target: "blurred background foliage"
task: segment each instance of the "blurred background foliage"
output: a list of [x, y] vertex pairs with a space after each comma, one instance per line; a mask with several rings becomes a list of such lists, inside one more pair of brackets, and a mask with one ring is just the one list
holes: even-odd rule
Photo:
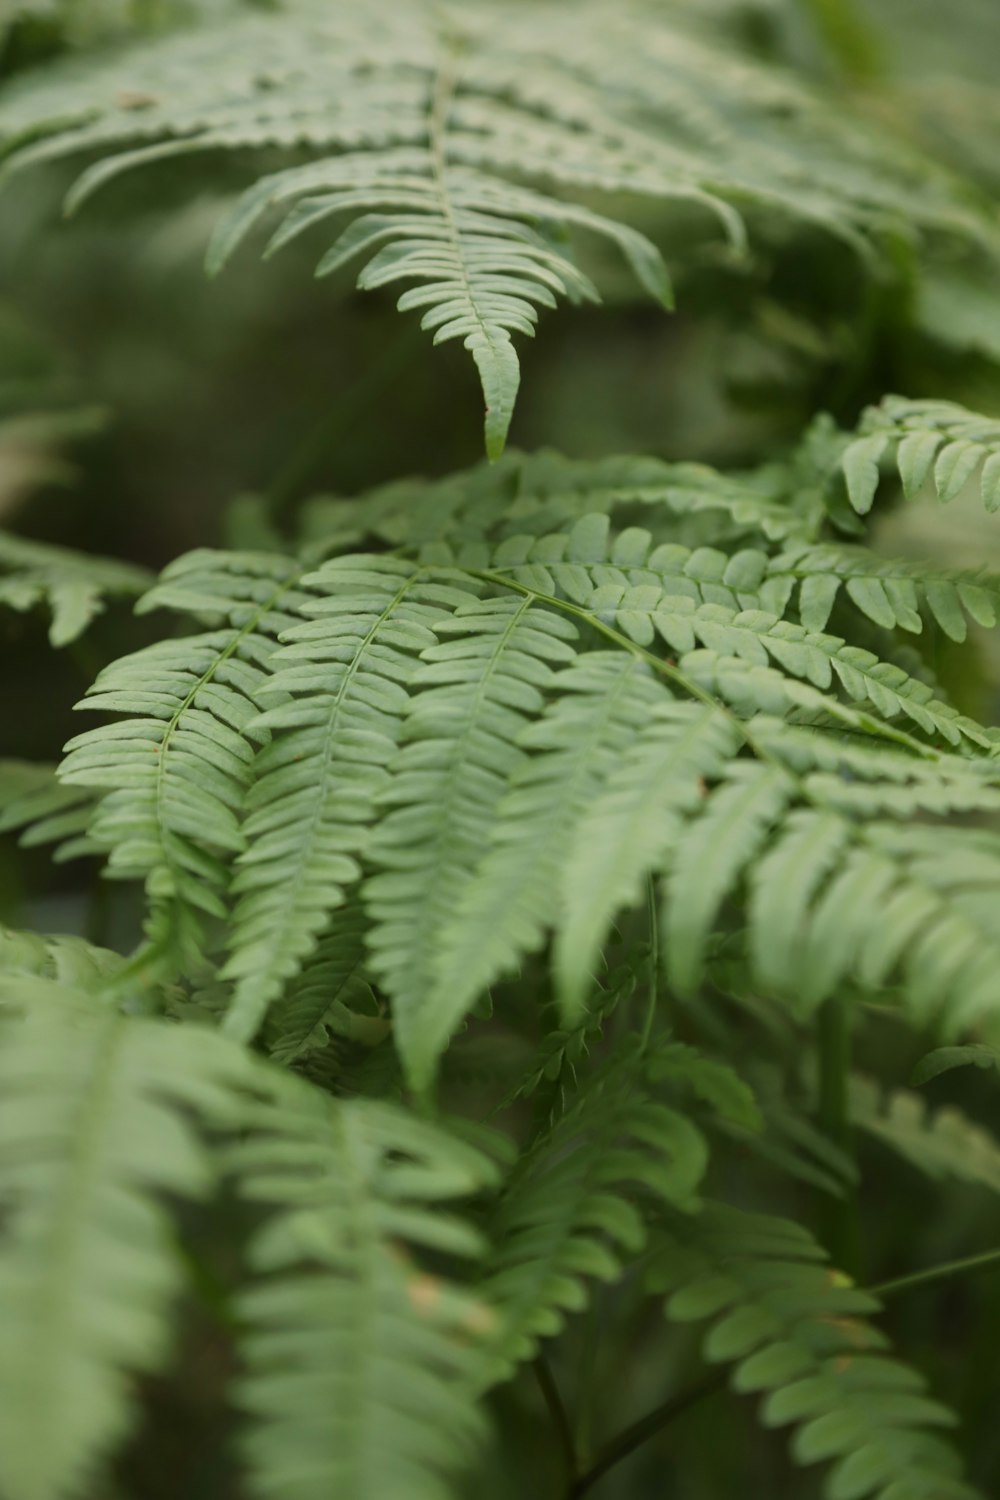
[[[174, 163], [117, 183], [70, 222], [60, 212], [74, 166], [31, 171], [5, 186], [0, 214], [0, 526], [19, 537], [82, 549], [152, 570], [193, 545], [252, 545], [295, 530], [301, 505], [313, 495], [347, 495], [407, 474], [439, 475], [480, 461], [480, 396], [471, 364], [454, 344], [432, 354], [387, 297], [355, 295], [348, 276], [315, 282], [310, 245], [265, 263], [245, 252], [218, 282], [206, 280], [201, 259], [220, 205], [251, 177], [232, 159]], [[521, 350], [525, 382], [510, 438], [521, 449], [551, 447], [577, 458], [629, 451], [741, 467], [781, 455], [820, 410], [847, 426], [884, 391], [949, 398], [1000, 415], [1000, 281], [995, 267], [888, 242], [885, 273], [874, 279], [845, 244], [751, 213], [753, 254], [736, 262], [693, 211], [661, 215], [647, 204], [635, 222], [663, 246], [677, 282], [679, 311], [668, 317], [639, 302], [614, 258], [591, 265], [607, 307], [565, 311]], [[660, 0], [764, 59], [789, 63], [870, 115], [874, 128], [901, 131], [991, 193], [1000, 188], [1000, 3], [983, 0]], [[122, 1463], [120, 1500], [221, 1500], [237, 1494], [213, 1409], [226, 1374], [228, 1344], [213, 1315], [213, 1290], [226, 1267], [211, 1263], [215, 1237], [204, 1225], [203, 1301], [186, 1311], [184, 1379], [150, 1386], [147, 1422]], [[702, 1402], [593, 1489], [595, 1500], [814, 1499], [819, 1482], [789, 1463], [784, 1438], [758, 1429], [752, 1407], [720, 1394]], [[997, 1421], [1000, 1280], [994, 1276], [909, 1294], [890, 1304], [886, 1328], [965, 1416], [973, 1478], [1000, 1494], [1000, 1432]], [[126, 590], [67, 649], [53, 652], [44, 608], [0, 609], [5, 711], [0, 756], [51, 763], [74, 728], [71, 707], [103, 663], [151, 638], [153, 626], [132, 617]], [[997, 1240], [997, 1195], [908, 1176], [875, 1146], [863, 1154], [871, 1268], [881, 1278]], [[579, 1367], [596, 1357], [610, 1402], [590, 1419], [601, 1438], [659, 1400], [692, 1353], [628, 1283], [612, 1293], [619, 1311], [583, 1331], [557, 1374], [571, 1394]], [[175, 23], [189, 9], [222, 11], [236, 0], [0, 0], [0, 81], [60, 53]], [[62, 867], [0, 839], [0, 918], [48, 930], [75, 930], [117, 945], [133, 942], [135, 915], [127, 890], [108, 895], [89, 860]], [[973, 504], [895, 506], [885, 485], [875, 537], [884, 550], [1000, 567], [998, 522]], [[495, 1454], [493, 1498], [557, 1495], [559, 1458], [535, 1386], [527, 1379], [500, 1393], [510, 1445]], [[940, 635], [928, 638], [929, 663], [965, 710], [997, 720], [1000, 656], [987, 636], [959, 654]], [[865, 1053], [905, 1083], [922, 1041], [877, 1018], [868, 1022]], [[930, 1085], [936, 1104], [960, 1094], [966, 1111], [998, 1124], [996, 1081], [971, 1069]], [[799, 1184], [785, 1206], [799, 1212], [810, 1189]]]

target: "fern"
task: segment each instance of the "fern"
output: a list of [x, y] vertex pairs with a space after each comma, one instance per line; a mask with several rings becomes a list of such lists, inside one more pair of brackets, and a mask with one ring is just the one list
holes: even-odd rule
[[845, 1496], [883, 1500], [974, 1500], [978, 1492], [960, 1479], [958, 1457], [935, 1430], [955, 1424], [951, 1412], [924, 1394], [924, 1382], [913, 1371], [883, 1354], [887, 1342], [865, 1317], [878, 1311], [878, 1302], [825, 1264], [823, 1252], [805, 1230], [790, 1222], [712, 1204], [698, 1219], [669, 1231], [650, 1279], [653, 1288], [668, 1293], [667, 1315], [681, 1321], [713, 1319], [713, 1327], [704, 1344], [707, 1358], [735, 1364], [734, 1386], [745, 1393], [767, 1392], [761, 1414], [766, 1425], [796, 1425], [793, 1453], [799, 1462], [833, 1461], [826, 1492], [832, 1500]]
[[905, 496], [911, 499], [929, 484], [940, 503], [950, 503], [977, 476], [982, 503], [989, 513], [1000, 507], [1000, 423], [950, 402], [886, 397], [878, 407], [869, 408], [863, 416], [858, 437], [845, 450], [842, 462], [849, 497], [854, 508], [860, 515], [869, 512], [878, 487], [880, 460], [887, 454], [891, 456], [900, 476]]
[[195, 553], [168, 568], [162, 583], [145, 596], [141, 608], [172, 607], [200, 613], [222, 626], [194, 636], [158, 642], [107, 667], [79, 707], [128, 714], [128, 719], [78, 735], [70, 741], [60, 775], [67, 784], [101, 791], [89, 832], [91, 840], [109, 854], [108, 874], [117, 878], [144, 879], [151, 900], [142, 965], [157, 974], [177, 961], [196, 963], [206, 944], [207, 920], [227, 916], [228, 857], [244, 847], [238, 819], [256, 737], [253, 693], [266, 676], [274, 635], [290, 618], [282, 613], [295, 580], [294, 567], [280, 559]]
[[170, 1307], [184, 1279], [169, 1217], [158, 1199], [165, 1191], [188, 1199], [203, 1197], [213, 1185], [209, 1161], [192, 1128], [191, 1113], [210, 1123], [226, 1118], [226, 1098], [245, 1076], [245, 1060], [214, 1037], [116, 1013], [89, 1002], [57, 960], [61, 978], [27, 980], [6, 967], [0, 979], [0, 998], [8, 1007], [24, 997], [28, 1014], [19, 1024], [5, 1026], [0, 1060], [5, 1099], [0, 1124], [0, 1198], [4, 1207], [0, 1271], [6, 1330], [0, 1366], [0, 1484], [10, 1500], [48, 1500], [81, 1492], [135, 1420], [129, 1378], [161, 1369], [170, 1354]]
[[[439, 15], [428, 4], [387, 5], [375, 12], [330, 11], [313, 0], [290, 0], [278, 16], [228, 19], [142, 45], [118, 58], [52, 68], [46, 81], [11, 87], [0, 110], [0, 135], [14, 168], [86, 150], [104, 153], [75, 185], [73, 207], [119, 172], [167, 158], [212, 150], [310, 146], [312, 160], [260, 178], [218, 228], [208, 260], [217, 270], [264, 212], [291, 205], [270, 244], [273, 249], [330, 217], [354, 215], [318, 268], [329, 274], [357, 254], [372, 255], [358, 280], [362, 288], [416, 282], [400, 296], [400, 308], [420, 308], [436, 342], [459, 337], [476, 362], [486, 401], [486, 451], [495, 458], [504, 446], [520, 375], [511, 333], [532, 334], [539, 308], [596, 295], [572, 257], [567, 234], [577, 227], [619, 245], [643, 287], [668, 305], [671, 288], [658, 251], [643, 235], [581, 202], [595, 190], [704, 204], [739, 249], [745, 228], [733, 201], [755, 201], [844, 238], [864, 254], [883, 216], [993, 245], [996, 229], [987, 211], [979, 215], [950, 180], [883, 133], [878, 145], [862, 121], [849, 121], [789, 76], [734, 58], [719, 38], [698, 37], [677, 13], [665, 19], [650, 6], [618, 21], [598, 59], [589, 43], [599, 7], [519, 9], [492, 5], [475, 16]], [[791, 135], [776, 123], [785, 114], [796, 122]], [[523, 182], [554, 184], [560, 198]]]
[[232, 887], [238, 897], [231, 934], [232, 953], [225, 974], [238, 980], [226, 1026], [233, 1035], [253, 1035], [266, 1009], [309, 954], [330, 913], [339, 906], [360, 875], [358, 855], [389, 777], [386, 767], [398, 745], [409, 684], [418, 666], [418, 653], [435, 640], [431, 627], [468, 595], [450, 584], [430, 581], [412, 564], [362, 556], [331, 562], [303, 582], [319, 596], [304, 608], [311, 620], [288, 631], [280, 652], [272, 656], [267, 694], [280, 702], [251, 721], [256, 732], [283, 730], [256, 758], [244, 834], [249, 843]]
[[490, 833], [496, 809], [508, 781], [525, 758], [516, 739], [544, 703], [543, 691], [553, 679], [552, 665], [573, 659], [573, 625], [523, 600], [498, 599], [466, 604], [433, 628], [445, 639], [422, 652], [403, 729], [404, 748], [388, 768], [391, 779], [379, 802], [388, 809], [368, 847], [368, 856], [382, 872], [365, 882], [366, 898], [373, 921], [370, 937], [373, 970], [392, 999], [396, 1044], [415, 1086], [424, 1086], [464, 1010], [460, 992], [449, 1010], [435, 972], [439, 938]]
[[852, 1119], [863, 1130], [903, 1157], [919, 1170], [935, 1180], [952, 1177], [1000, 1192], [1000, 1144], [988, 1131], [977, 1125], [960, 1111], [946, 1107], [931, 1113], [923, 1098], [907, 1090], [895, 1090], [884, 1100], [871, 1080], [856, 1076], [851, 1082], [850, 1105]]
[[0, 833], [20, 831], [19, 843], [26, 848], [52, 843], [56, 845], [52, 853], [53, 860], [59, 862], [98, 851], [86, 835], [92, 812], [92, 800], [90, 796], [58, 781], [55, 767], [36, 762], [0, 760]]
[[571, 1108], [527, 1152], [512, 1175], [486, 1228], [494, 1251], [487, 1266], [486, 1295], [499, 1310], [500, 1326], [492, 1353], [496, 1362], [492, 1378], [503, 1378], [514, 1364], [534, 1356], [540, 1339], [560, 1332], [567, 1314], [585, 1307], [588, 1297], [585, 1279], [615, 1280], [625, 1262], [634, 1260], [647, 1239], [639, 1200], [664, 1201], [692, 1210], [698, 1206], [697, 1191], [707, 1163], [707, 1147], [701, 1132], [682, 1113], [651, 1097], [644, 1086], [635, 1058], [614, 1062], [578, 1093]]
[[[212, 273], [257, 243], [399, 299], [437, 342], [462, 342], [484, 390], [487, 461], [447, 475], [435, 428], [414, 449], [438, 478], [400, 477], [411, 459], [378, 367], [260, 493], [225, 502], [226, 468], [208, 454], [204, 498], [233, 547], [177, 557], [154, 583], [139, 566], [0, 535], [0, 605], [47, 608], [67, 674], [111, 654], [78, 708], [102, 716], [50, 765], [60, 705], [5, 693], [13, 755], [0, 768], [0, 901], [43, 931], [0, 929], [0, 1494], [4, 1500], [87, 1500], [145, 1494], [175, 1393], [191, 1398], [211, 1468], [156, 1476], [167, 1488], [299, 1500], [452, 1500], [475, 1489], [579, 1496], [721, 1380], [698, 1377], [695, 1340], [649, 1315], [664, 1295], [670, 1323], [709, 1323], [704, 1349], [807, 1463], [826, 1462], [828, 1500], [978, 1500], [921, 1374], [892, 1355], [860, 1267], [908, 1239], [946, 1179], [1000, 1191], [1000, 1146], [952, 1097], [943, 1109], [871, 1071], [929, 1047], [915, 1079], [999, 1057], [1000, 731], [988, 724], [1000, 582], [986, 532], [1000, 501], [1000, 425], [992, 418], [990, 309], [1000, 257], [995, 176], [948, 97], [936, 112], [914, 24], [876, 34], [852, 0], [713, 0], [451, 5], [422, 0], [128, 3], [18, 4], [0, 24], [0, 147], [14, 210], [4, 241], [19, 268], [49, 185], [76, 167], [68, 211], [134, 170], [168, 192], [169, 259], [204, 227]], [[672, 272], [691, 310], [709, 309], [708, 331], [680, 330], [677, 381], [643, 364], [649, 402], [673, 401], [651, 453], [585, 457], [508, 449], [523, 339], [559, 304], [673, 304]], [[64, 474], [56, 450], [96, 414], [66, 396], [16, 317], [0, 330], [0, 511]], [[268, 409], [271, 375], [241, 404], [257, 367], [238, 287], [224, 302], [227, 395], [195, 426], [168, 379], [124, 400], [102, 533], [131, 489], [133, 439], [170, 420], [202, 454], [231, 412]], [[906, 496], [952, 501], [974, 484], [983, 503], [980, 553], [955, 569], [866, 520], [891, 469]], [[721, 1405], [675, 1460], [699, 1494], [774, 1488], [770, 1462]], [[990, 1470], [986, 1294], [955, 1303], [971, 1476]], [[56, 276], [106, 275], [150, 232], [139, 180], [90, 234], [67, 235]], [[139, 254], [127, 287], [170, 318], [190, 288]], [[72, 340], [80, 310], [43, 272], [23, 302]], [[552, 392], [578, 453], [601, 439], [573, 384]], [[884, 1296], [997, 1263], [989, 1250], [884, 1283]], [[856, 415], [887, 370], [904, 370], [912, 388], [958, 399], [889, 396]], [[872, 1190], [873, 1142], [902, 1159], [887, 1208]], [[255, 316], [282, 341], [281, 279], [252, 292]], [[312, 463], [353, 491], [299, 503]], [[624, 1409], [663, 1374], [679, 1384], [637, 1421]], [[355, 452], [374, 396], [385, 453]], [[43, 885], [36, 848], [82, 861]], [[277, 403], [290, 425], [308, 414], [302, 381]], [[270, 440], [240, 456], [240, 477], [256, 483]], [[122, 946], [42, 934], [52, 918]], [[118, 609], [78, 641], [108, 602], [136, 599], [137, 627]], [[737, 456], [725, 469], [683, 459], [686, 450]], [[355, 493], [366, 466], [389, 481]], [[946, 126], [937, 161], [925, 122]]]
[[417, 1256], [467, 1257], [481, 1253], [481, 1242], [468, 1225], [443, 1211], [440, 1205], [488, 1185], [495, 1173], [481, 1152], [385, 1103], [362, 1100], [339, 1106], [290, 1080], [253, 1119], [251, 1135], [230, 1158], [247, 1199], [273, 1211], [249, 1244], [248, 1261], [259, 1279], [240, 1295], [245, 1367], [236, 1399], [258, 1422], [243, 1444], [252, 1494], [285, 1494], [292, 1500], [400, 1493], [430, 1500], [448, 1493], [445, 1477], [474, 1455], [484, 1427], [473, 1398], [493, 1320], [489, 1309], [451, 1281], [422, 1268]]

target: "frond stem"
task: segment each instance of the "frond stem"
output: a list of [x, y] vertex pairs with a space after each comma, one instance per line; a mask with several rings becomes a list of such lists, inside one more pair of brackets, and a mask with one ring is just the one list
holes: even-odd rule
[[559, 1389], [545, 1355], [539, 1353], [531, 1364], [555, 1433], [556, 1438], [564, 1458], [568, 1486], [575, 1485], [578, 1475], [578, 1465], [571, 1423]]
[[868, 1289], [872, 1295], [884, 1300], [916, 1287], [962, 1275], [1000, 1268], [1000, 1248], [948, 1262], [878, 1284]]
[[580, 1500], [609, 1470], [628, 1457], [639, 1447], [702, 1400], [722, 1388], [726, 1380], [726, 1371], [713, 1371], [704, 1379], [678, 1394], [668, 1399], [624, 1429], [607, 1443], [587, 1470], [577, 1478], [566, 1494], [566, 1500]]

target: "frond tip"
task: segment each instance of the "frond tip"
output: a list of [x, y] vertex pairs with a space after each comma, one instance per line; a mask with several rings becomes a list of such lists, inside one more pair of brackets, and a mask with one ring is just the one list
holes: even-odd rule
[[746, 249], [745, 209], [759, 206], [799, 226], [818, 227], [874, 264], [886, 220], [996, 250], [996, 225], [952, 176], [849, 109], [849, 100], [828, 101], [788, 73], [750, 60], [688, 8], [641, 6], [610, 18], [604, 0], [441, 9], [425, 0], [372, 0], [365, 6], [286, 0], [274, 14], [247, 9], [121, 49], [113, 55], [50, 66], [44, 79], [10, 87], [0, 105], [0, 145], [11, 171], [87, 150], [97, 154], [66, 200], [70, 210], [122, 172], [175, 158], [228, 150], [296, 153], [295, 164], [259, 178], [221, 222], [211, 244], [209, 268], [218, 270], [262, 216], [282, 213], [269, 245], [275, 249], [334, 218], [341, 232], [319, 262], [320, 275], [335, 272], [356, 256], [367, 257], [357, 284], [370, 289], [407, 283], [398, 306], [418, 310], [436, 342], [460, 338], [476, 364], [486, 401], [486, 451], [494, 459], [504, 447], [520, 377], [513, 335], [532, 335], [540, 310], [598, 296], [575, 259], [574, 235], [599, 236], [622, 252], [638, 285], [664, 307], [671, 304], [670, 280], [657, 247], [636, 229], [591, 207], [598, 196], [673, 205], [679, 200], [707, 211], [737, 254]]

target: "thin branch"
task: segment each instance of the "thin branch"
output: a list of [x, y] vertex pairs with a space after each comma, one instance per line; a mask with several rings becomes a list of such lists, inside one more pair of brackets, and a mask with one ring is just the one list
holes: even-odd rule
[[580, 1500], [606, 1473], [661, 1430], [701, 1401], [722, 1388], [726, 1379], [726, 1371], [712, 1371], [708, 1376], [687, 1390], [668, 1399], [624, 1429], [607, 1443], [587, 1470], [577, 1478], [567, 1493], [566, 1500]]
[[1000, 1268], [1000, 1248], [945, 1263], [876, 1285], [868, 1289], [872, 1295], [884, 1300], [909, 1289], [966, 1274]]
[[571, 1423], [560, 1392], [548, 1363], [543, 1354], [539, 1354], [534, 1360], [532, 1366], [558, 1441], [564, 1457], [568, 1486], [575, 1484], [577, 1476], [577, 1460]]

